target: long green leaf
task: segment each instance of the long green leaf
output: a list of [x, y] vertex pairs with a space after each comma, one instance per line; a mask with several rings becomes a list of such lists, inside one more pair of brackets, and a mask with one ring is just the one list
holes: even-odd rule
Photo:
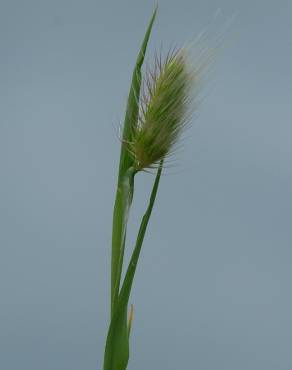
[[137, 59], [132, 78], [131, 88], [129, 94], [125, 119], [122, 140], [118, 180], [118, 185], [115, 202], [113, 219], [112, 234], [111, 281], [111, 318], [117, 304], [123, 261], [127, 221], [133, 193], [133, 180], [134, 174], [132, 170], [128, 171], [134, 163], [125, 144], [131, 141], [132, 128], [137, 124], [139, 109], [139, 100], [141, 84], [141, 68], [143, 63], [146, 50], [153, 24], [156, 16], [157, 6], [152, 16], [145, 34], [143, 42], [139, 53]]
[[152, 28], [154, 21], [156, 17], [157, 9], [157, 5], [148, 25], [140, 50], [136, 62], [132, 77], [132, 81], [128, 99], [126, 113], [124, 122], [123, 133], [122, 137], [123, 141], [121, 148], [120, 162], [119, 173], [119, 178], [123, 177], [128, 168], [133, 165], [133, 161], [132, 157], [129, 153], [125, 144], [131, 142], [133, 129], [137, 124], [139, 109], [139, 103], [141, 83], [141, 69], [143, 64], [146, 51]]
[[145, 234], [152, 211], [156, 197], [161, 175], [162, 171], [162, 161], [157, 171], [157, 172], [154, 184], [152, 190], [148, 206], [146, 211], [142, 219], [139, 230], [137, 238], [135, 247], [129, 263], [128, 267], [119, 297], [119, 305], [123, 306], [128, 303], [132, 285], [139, 257]]
[[112, 319], [110, 325], [106, 344], [104, 364], [104, 370], [125, 370], [128, 364], [129, 352], [129, 347], [127, 321], [127, 309], [131, 290], [136, 269], [147, 226], [151, 215], [157, 192], [162, 170], [162, 162], [157, 172], [157, 173], [151, 194], [148, 207], [142, 219], [137, 238], [135, 247], [132, 254], [125, 277], [118, 299], [118, 303]]

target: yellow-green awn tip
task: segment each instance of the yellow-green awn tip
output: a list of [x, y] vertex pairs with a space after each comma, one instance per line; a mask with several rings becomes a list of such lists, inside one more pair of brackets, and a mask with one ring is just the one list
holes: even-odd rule
[[130, 152], [133, 157], [135, 168], [139, 170], [156, 167], [163, 160], [172, 152], [183, 130], [190, 120], [191, 91], [195, 80], [193, 70], [188, 63], [186, 49], [180, 49], [169, 52], [163, 61], [161, 56], [156, 56], [153, 68], [146, 71], [142, 86], [142, 90], [140, 98], [139, 113], [138, 121], [136, 126], [132, 128], [131, 142], [128, 143]]

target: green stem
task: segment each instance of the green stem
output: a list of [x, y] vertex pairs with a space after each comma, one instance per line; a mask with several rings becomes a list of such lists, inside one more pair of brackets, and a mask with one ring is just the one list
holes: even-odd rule
[[134, 191], [134, 179], [135, 171], [131, 166], [129, 169], [119, 182], [116, 197], [113, 216], [112, 239], [112, 247], [111, 270], [111, 316], [112, 318], [117, 303], [119, 291], [122, 269], [125, 245], [127, 224]]

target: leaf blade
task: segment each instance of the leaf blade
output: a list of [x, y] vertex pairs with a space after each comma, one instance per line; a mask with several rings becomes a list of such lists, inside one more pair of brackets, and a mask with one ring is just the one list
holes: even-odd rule
[[[133, 73], [131, 86], [128, 99], [123, 132], [121, 148], [117, 190], [114, 208], [113, 226], [112, 235], [112, 244], [111, 291], [111, 316], [112, 318], [116, 306], [119, 291], [123, 260], [128, 214], [130, 207], [132, 198], [132, 194], [128, 197], [128, 202], [122, 202], [127, 197], [124, 193], [123, 183], [128, 180], [127, 177], [127, 172], [133, 164], [133, 161], [125, 144], [131, 140], [131, 133], [133, 125], [137, 124], [139, 108], [139, 98], [141, 86], [141, 70], [144, 60], [145, 55], [153, 24], [156, 17], [157, 10], [157, 6], [156, 6], [149, 23], [138, 55]], [[133, 188], [129, 187], [129, 191], [133, 193]], [[123, 208], [128, 208], [126, 213]]]

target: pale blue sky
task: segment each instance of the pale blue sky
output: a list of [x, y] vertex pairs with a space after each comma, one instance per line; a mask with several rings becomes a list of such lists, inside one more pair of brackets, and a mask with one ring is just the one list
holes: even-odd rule
[[[292, 322], [291, 270], [292, 256], [292, 183], [291, 66], [292, 2], [288, 0], [197, 0], [159, 0], [159, 11], [149, 47], [149, 56], [161, 45], [184, 44], [207, 26], [211, 42], [235, 14], [234, 20], [224, 33], [225, 43], [214, 63], [206, 88], [206, 96], [186, 140], [176, 168], [163, 178], [139, 265], [131, 299], [135, 306], [130, 370], [292, 370]], [[0, 370], [101, 370], [107, 324], [111, 219], [119, 151], [116, 129], [123, 118], [130, 78], [137, 52], [153, 7], [153, 1], [0, 0], [0, 226]], [[132, 214], [128, 249], [132, 246], [137, 227], [153, 177], [142, 174], [137, 180], [135, 204]]]

